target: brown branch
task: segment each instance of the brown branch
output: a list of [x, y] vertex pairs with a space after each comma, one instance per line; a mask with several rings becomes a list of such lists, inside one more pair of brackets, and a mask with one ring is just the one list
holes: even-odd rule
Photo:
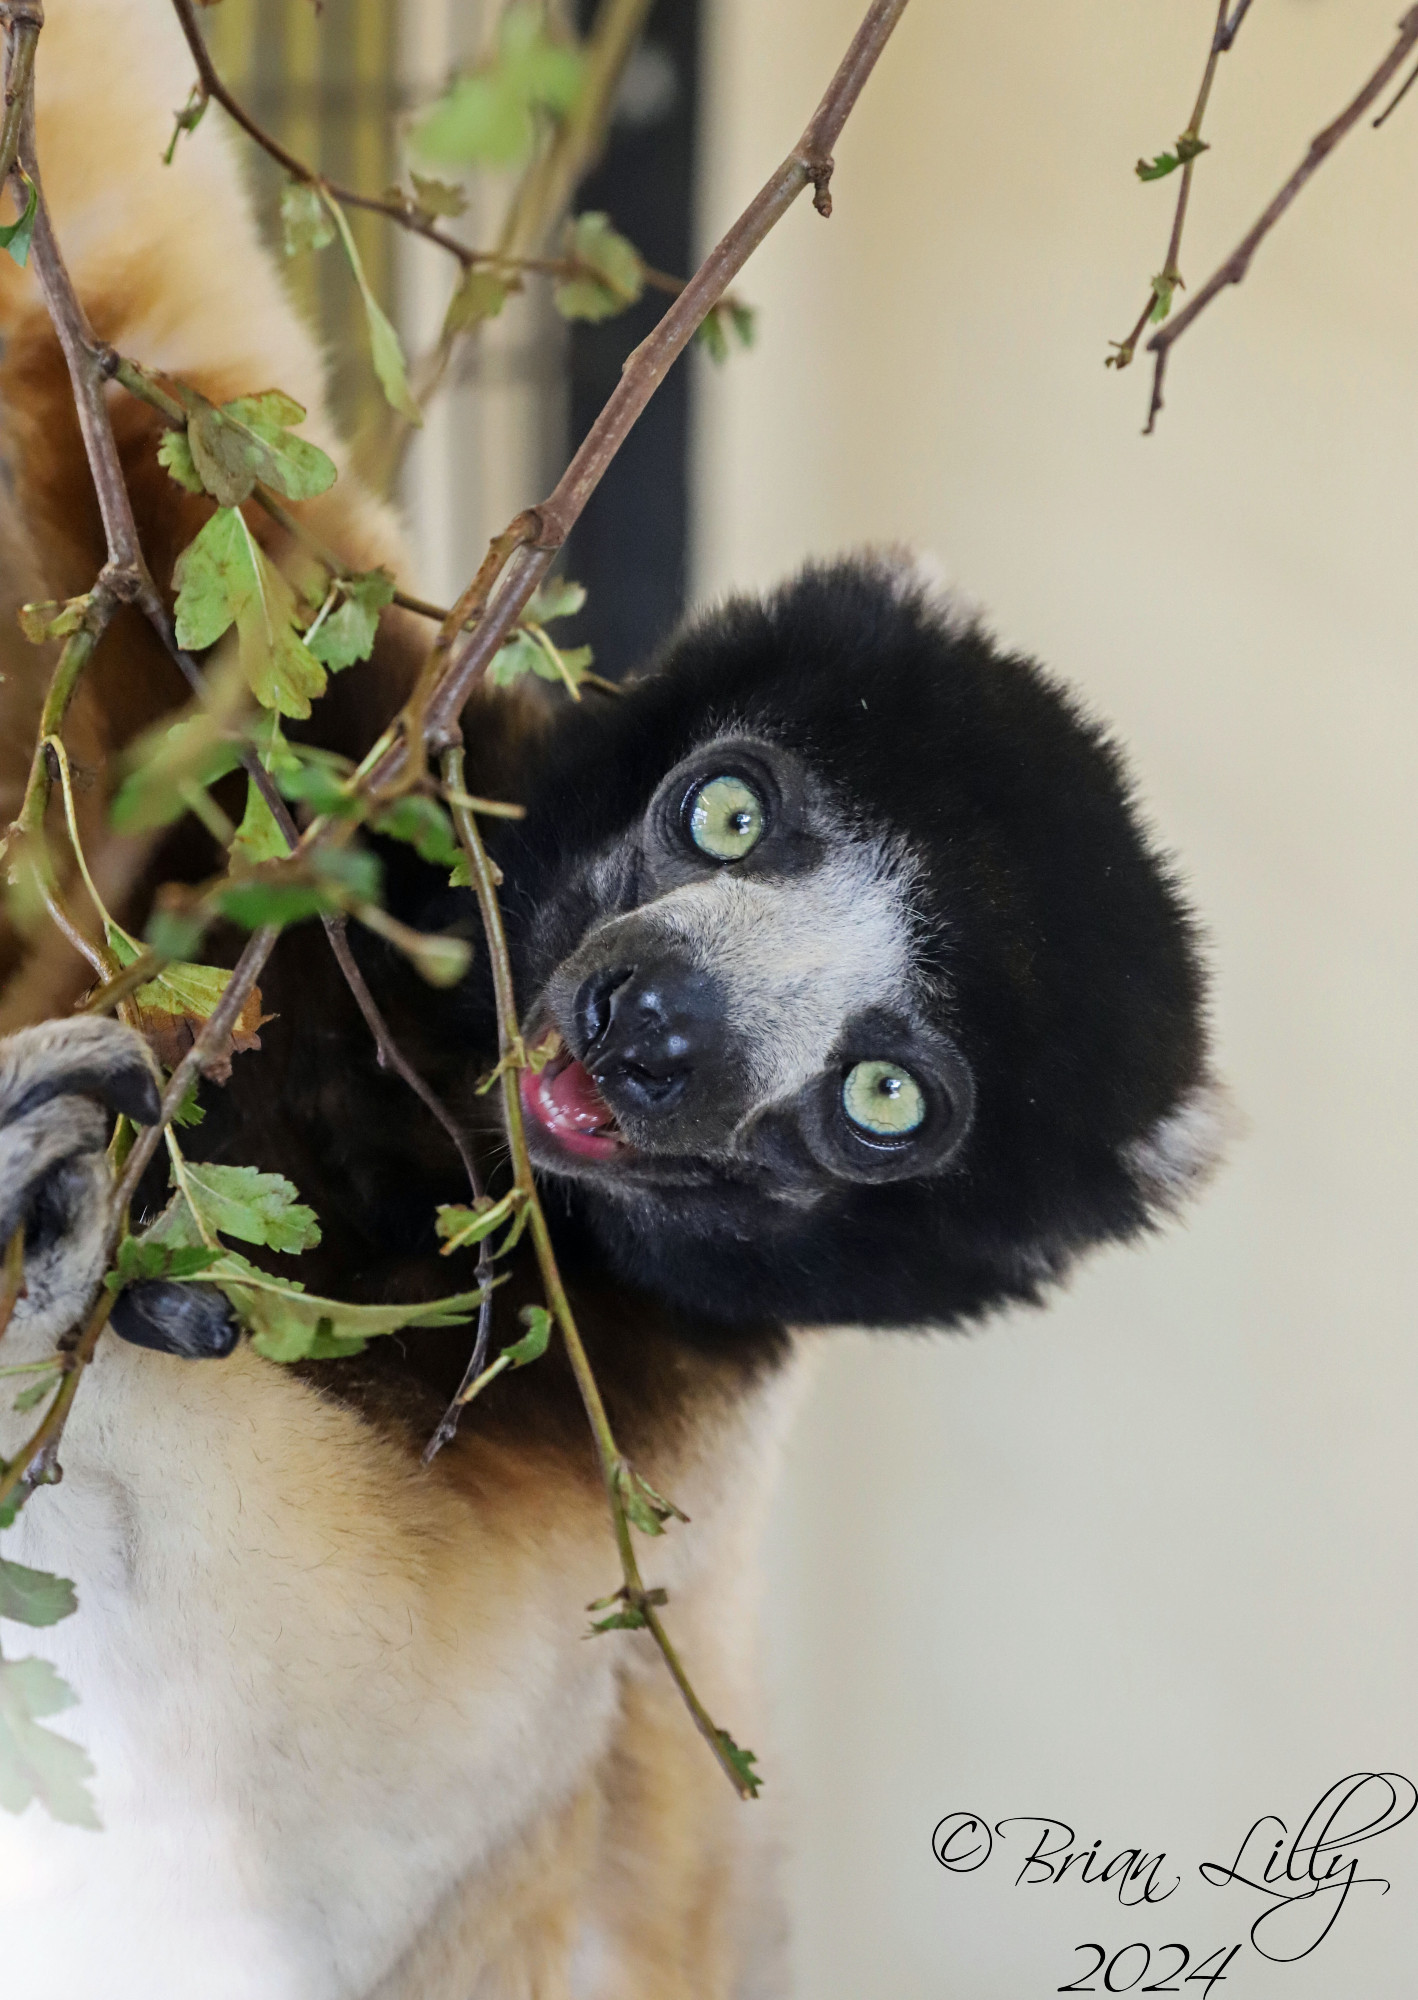
[[[457, 739], [459, 715], [477, 682], [511, 630], [629, 432], [671, 366], [753, 252], [809, 184], [821, 209], [832, 167], [831, 150], [870, 73], [905, 8], [908, 0], [873, 0], [848, 51], [799, 142], [708, 256], [653, 330], [626, 361], [618, 384], [552, 493], [531, 514], [537, 524], [534, 542], [523, 538], [510, 556], [495, 563], [498, 585], [486, 611], [468, 631], [466, 614], [424, 708], [421, 731], [427, 748], [438, 751]], [[375, 765], [369, 781], [375, 790], [397, 784], [413, 732], [406, 731]]]
[[1418, 43], [1418, 6], [1413, 6], [1402, 16], [1394, 45], [1345, 109], [1312, 140], [1303, 160], [1229, 257], [1221, 264], [1176, 319], [1158, 330], [1147, 346], [1156, 358], [1151, 400], [1145, 434], [1151, 434], [1163, 405], [1164, 376], [1171, 348], [1224, 287], [1242, 283], [1259, 247], [1326, 159], [1387, 86]]
[[483, 1193], [480, 1175], [470, 1145], [456, 1120], [400, 1051], [355, 960], [347, 937], [347, 919], [342, 915], [324, 918], [327, 938], [342, 973], [375, 1042], [380, 1066], [395, 1071], [418, 1097], [451, 1140], [466, 1173], [475, 1200]]
[[1204, 74], [1189, 123], [1177, 140], [1178, 152], [1194, 148], [1182, 162], [1180, 185], [1164, 263], [1135, 324], [1122, 342], [1110, 343], [1116, 351], [1104, 363], [1121, 371], [1132, 363], [1137, 345], [1149, 321], [1170, 309], [1171, 292], [1184, 284], [1178, 263], [1195, 167], [1200, 150], [1200, 132], [1220, 56], [1230, 50], [1252, 0], [1239, 0], [1235, 13], [1228, 18], [1228, 0], [1219, 0], [1218, 13]]
[[1394, 97], [1382, 112], [1372, 120], [1372, 128], [1376, 130], [1382, 128], [1393, 114], [1400, 106], [1418, 81], [1418, 66], [1415, 67], [1401, 85]]
[[279, 935], [278, 927], [266, 924], [252, 933], [230, 976], [214, 1011], [201, 1026], [192, 1046], [172, 1072], [164, 1092], [159, 1120], [141, 1131], [133, 1145], [114, 1198], [115, 1215], [120, 1217], [130, 1204], [144, 1172], [165, 1131], [203, 1067], [217, 1052], [225, 1049], [243, 1007], [262, 972]]
[[25, 1295], [24, 1266], [24, 1246], [25, 1230], [22, 1222], [15, 1230], [4, 1252], [3, 1278], [0, 1282], [0, 1340], [4, 1336], [20, 1298]]
[[1253, 0], [1238, 0], [1234, 13], [1227, 19], [1223, 8], [1223, 19], [1217, 30], [1215, 41], [1219, 51], [1224, 52], [1230, 49]]

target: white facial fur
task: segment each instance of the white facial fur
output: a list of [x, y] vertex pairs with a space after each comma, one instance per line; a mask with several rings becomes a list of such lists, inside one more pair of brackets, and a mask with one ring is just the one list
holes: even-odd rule
[[874, 1006], [900, 1011], [909, 999], [912, 931], [909, 862], [902, 851], [887, 840], [834, 830], [820, 865], [800, 875], [768, 880], [729, 868], [672, 890], [642, 913], [664, 936], [678, 943], [696, 967], [720, 978], [726, 991], [729, 1025], [747, 1055], [757, 1104], [792, 1096], [819, 1072], [850, 1017]]

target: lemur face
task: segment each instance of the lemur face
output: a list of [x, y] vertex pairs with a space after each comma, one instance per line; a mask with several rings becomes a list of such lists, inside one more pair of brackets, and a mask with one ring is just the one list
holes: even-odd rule
[[688, 1190], [734, 1183], [769, 1203], [810, 1206], [841, 1184], [890, 1181], [946, 1171], [969, 1132], [975, 1091], [969, 1063], [948, 1029], [948, 996], [922, 968], [925, 915], [914, 890], [918, 872], [908, 845], [887, 829], [858, 822], [799, 753], [760, 737], [728, 733], [711, 738], [667, 773], [638, 822], [572, 876], [541, 921], [549, 932], [582, 921], [579, 943], [558, 963], [530, 1011], [529, 1036], [557, 1028], [565, 1048], [544, 1070], [524, 1073], [523, 1100], [535, 1160], [548, 1170], [598, 1182], [608, 1196], [634, 1198], [646, 1187]]
[[559, 1030], [562, 1051], [522, 1084], [527, 1127], [542, 1174], [570, 1183], [605, 1252], [630, 1277], [713, 1317], [755, 1310], [798, 1322], [945, 1323], [1036, 1292], [1093, 1242], [1132, 1235], [1181, 1197], [1214, 1160], [1217, 1140], [1194, 930], [1168, 869], [1141, 829], [1115, 749], [1034, 664], [1005, 654], [893, 565], [861, 560], [809, 571], [764, 603], [737, 602], [689, 627], [655, 669], [597, 717], [570, 716], [555, 736], [523, 826], [504, 851], [528, 1038]]

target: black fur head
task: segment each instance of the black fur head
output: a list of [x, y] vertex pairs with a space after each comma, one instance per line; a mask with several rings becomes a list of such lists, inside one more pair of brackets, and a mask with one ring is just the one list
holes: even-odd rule
[[1141, 827], [1117, 751], [1070, 697], [1032, 662], [1004, 653], [897, 563], [862, 559], [811, 569], [765, 601], [738, 600], [692, 624], [622, 700], [570, 713], [553, 733], [525, 821], [503, 851], [527, 1035], [559, 1029], [566, 1051], [523, 1089], [534, 1156], [542, 1172], [574, 1183], [574, 1204], [624, 1277], [722, 1321], [943, 1325], [1037, 1293], [1090, 1244], [1133, 1236], [1212, 1165], [1216, 1136], [1195, 931], [1172, 877]]

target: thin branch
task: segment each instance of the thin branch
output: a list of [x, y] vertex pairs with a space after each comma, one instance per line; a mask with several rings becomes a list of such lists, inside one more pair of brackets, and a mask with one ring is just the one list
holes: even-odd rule
[[1373, 129], [1380, 129], [1401, 105], [1418, 80], [1418, 66], [1415, 66], [1388, 105], [1372, 122]]
[[1253, 0], [1238, 0], [1234, 13], [1226, 20], [1223, 8], [1223, 19], [1216, 32], [1215, 44], [1219, 52], [1224, 52], [1230, 49]]
[[205, 1063], [226, 1047], [243, 1007], [256, 984], [279, 935], [279, 928], [268, 924], [252, 932], [211, 1016], [203, 1023], [191, 1047], [172, 1072], [164, 1092], [159, 1120], [141, 1131], [133, 1145], [114, 1198], [114, 1217], [120, 1217], [130, 1204], [151, 1157]]
[[[0, 1339], [4, 1336], [19, 1300], [25, 1293], [24, 1270], [24, 1242], [25, 1232], [23, 1222], [15, 1230], [5, 1250], [3, 1268], [3, 1279], [0, 1283]], [[32, 1363], [18, 1364], [21, 1369], [36, 1366]]]
[[1176, 318], [1158, 330], [1147, 346], [1156, 359], [1146, 434], [1151, 434], [1163, 405], [1164, 376], [1171, 349], [1223, 288], [1243, 282], [1257, 250], [1325, 160], [1381, 94], [1418, 44], [1418, 5], [1403, 14], [1394, 45], [1345, 109], [1313, 139], [1302, 161], [1239, 244]]
[[465, 1171], [475, 1200], [484, 1191], [474, 1155], [461, 1127], [429, 1086], [401, 1053], [354, 958], [347, 936], [347, 919], [341, 915], [325, 917], [325, 930], [334, 956], [375, 1042], [380, 1066], [395, 1071], [418, 1097], [451, 1140]]
[[408, 757], [408, 745], [420, 732], [429, 748], [439, 752], [457, 737], [458, 717], [477, 682], [511, 630], [640, 414], [671, 366], [754, 251], [806, 187], [813, 186], [815, 205], [823, 212], [832, 169], [832, 147], [908, 1], [873, 0], [847, 52], [799, 142], [708, 256], [654, 329], [625, 362], [619, 382], [553, 491], [530, 515], [518, 517], [529, 529], [509, 556], [496, 560], [497, 588], [472, 630], [460, 629], [422, 710], [421, 731], [406, 730], [372, 770], [370, 785], [379, 790], [396, 783]]
[[[468, 862], [489, 949], [498, 1023], [500, 1085], [515, 1182], [523, 1200], [546, 1299], [561, 1334], [596, 1443], [622, 1567], [622, 1596], [651, 1632], [700, 1733], [741, 1797], [752, 1797], [754, 1790], [734, 1761], [725, 1738], [698, 1697], [654, 1607], [664, 1600], [662, 1591], [648, 1592], [641, 1576], [621, 1489], [630, 1470], [617, 1443], [559, 1271], [538, 1193], [525, 1135], [521, 1099], [522, 1049], [510, 959], [490, 861], [472, 813], [459, 802], [465, 791], [462, 749], [455, 744], [444, 751], [442, 762], [443, 785]], [[456, 1398], [434, 1438], [456, 1419]]]
[[16, 163], [32, 84], [35, 51], [42, 20], [42, 9], [17, 5], [8, 8], [6, 16], [11, 28], [9, 56], [4, 93], [4, 119], [0, 131], [0, 186], [8, 179]]
[[1177, 141], [1178, 152], [1183, 156], [1177, 201], [1164, 262], [1135, 325], [1122, 342], [1110, 343], [1116, 349], [1105, 364], [1121, 371], [1132, 363], [1137, 346], [1150, 320], [1169, 311], [1173, 291], [1184, 284], [1178, 263], [1195, 167], [1200, 151], [1200, 132], [1219, 60], [1231, 47], [1252, 1], [1239, 0], [1235, 13], [1228, 18], [1228, 0], [1219, 0], [1217, 19], [1203, 77], [1189, 123]]

